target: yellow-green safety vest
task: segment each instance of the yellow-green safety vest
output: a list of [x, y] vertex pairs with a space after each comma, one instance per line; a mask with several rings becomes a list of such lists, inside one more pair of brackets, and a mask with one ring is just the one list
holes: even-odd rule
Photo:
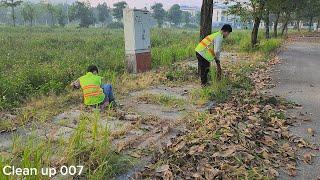
[[211, 34], [205, 37], [197, 46], [195, 50], [197, 52], [204, 58], [208, 61], [210, 62], [214, 60], [215, 56], [214, 49], [211, 47], [210, 46], [216, 37], [222, 35], [221, 31], [218, 31], [218, 32]]
[[105, 98], [105, 96], [101, 87], [100, 88], [102, 81], [102, 77], [101, 77], [90, 72], [87, 73], [87, 74], [79, 78], [81, 88], [83, 92], [84, 102], [84, 104], [89, 106], [93, 105], [97, 105], [103, 102]]

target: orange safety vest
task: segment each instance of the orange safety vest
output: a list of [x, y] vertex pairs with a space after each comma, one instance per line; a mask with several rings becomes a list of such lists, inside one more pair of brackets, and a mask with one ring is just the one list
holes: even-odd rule
[[206, 37], [201, 41], [200, 42], [195, 49], [196, 53], [197, 52], [204, 58], [208, 61], [210, 62], [214, 60], [215, 56], [214, 49], [211, 47], [210, 46], [213, 42], [216, 37], [222, 35], [221, 31], [218, 31], [218, 32], [211, 34]]
[[91, 106], [92, 105], [97, 105], [103, 102], [105, 98], [105, 96], [101, 87], [100, 88], [102, 81], [102, 77], [101, 77], [90, 72], [87, 73], [87, 74], [79, 78], [81, 88], [82, 88], [84, 100], [84, 104], [87, 105]]

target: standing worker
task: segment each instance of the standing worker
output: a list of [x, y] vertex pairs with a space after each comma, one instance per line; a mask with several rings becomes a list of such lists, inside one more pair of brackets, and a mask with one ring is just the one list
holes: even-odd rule
[[105, 108], [111, 104], [111, 105], [115, 105], [113, 92], [112, 90], [112, 86], [109, 84], [102, 84], [102, 77], [98, 76], [98, 71], [99, 73], [97, 66], [93, 65], [92, 65], [88, 67], [86, 75], [82, 76], [72, 83], [71, 86], [76, 89], [77, 89], [81, 88], [83, 92], [84, 104], [88, 106], [100, 106], [101, 111], [105, 110]]
[[[224, 37], [225, 38], [227, 38], [232, 31], [232, 27], [228, 24], [225, 24], [221, 29], [221, 30], [206, 37], [198, 44], [195, 50], [196, 52], [196, 56], [198, 60], [198, 64], [202, 86], [204, 86], [204, 87], [208, 85], [208, 75], [210, 67], [210, 63], [214, 60], [215, 60], [217, 67], [217, 78], [220, 82], [221, 78], [221, 77], [220, 54]], [[213, 45], [213, 48], [210, 46]]]

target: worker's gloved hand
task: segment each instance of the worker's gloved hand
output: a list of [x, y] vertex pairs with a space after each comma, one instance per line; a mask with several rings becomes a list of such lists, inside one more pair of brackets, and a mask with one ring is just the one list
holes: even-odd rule
[[220, 81], [221, 80], [222, 68], [221, 70], [220, 60], [217, 58], [215, 58], [215, 60], [217, 67], [217, 80]]

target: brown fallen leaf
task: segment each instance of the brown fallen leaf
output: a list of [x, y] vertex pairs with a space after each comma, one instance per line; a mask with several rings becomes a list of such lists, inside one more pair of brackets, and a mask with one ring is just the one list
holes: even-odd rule
[[201, 178], [201, 175], [198, 173], [193, 173], [192, 176], [194, 178], [197, 180]]
[[290, 176], [296, 176], [297, 174], [297, 170], [296, 166], [291, 164], [287, 164], [287, 168], [286, 166], [287, 171]]
[[201, 145], [192, 146], [189, 151], [189, 155], [192, 155], [196, 153], [200, 153], [203, 152], [203, 151], [205, 147], [205, 145], [203, 144]]
[[266, 145], [270, 147], [274, 146], [276, 143], [274, 139], [270, 136], [264, 136], [264, 137], [262, 142]]
[[166, 170], [164, 173], [163, 178], [163, 180], [173, 180], [173, 174], [170, 170]]
[[172, 148], [173, 152], [176, 152], [183, 148], [186, 144], [186, 142], [184, 141], [182, 141], [176, 145]]
[[255, 122], [259, 119], [256, 117], [252, 116], [248, 116], [248, 119], [251, 121]]
[[230, 148], [225, 151], [221, 152], [217, 152], [212, 155], [212, 157], [225, 157], [223, 158], [228, 157], [230, 157], [236, 150], [236, 148], [232, 147]]
[[303, 156], [303, 161], [307, 164], [312, 164], [312, 159], [314, 155], [313, 154], [308, 152], [309, 153], [305, 153]]
[[314, 137], [315, 133], [314, 129], [310, 128], [308, 128], [307, 131], [312, 137], [313, 135]]
[[170, 167], [169, 165], [163, 165], [159, 167], [156, 169], [157, 174], [158, 173], [159, 173], [167, 171], [171, 168]]
[[267, 172], [268, 177], [273, 178], [277, 178], [279, 176], [279, 172], [273, 168], [271, 167], [270, 167]]
[[221, 171], [218, 169], [212, 167], [212, 166], [208, 164], [206, 165], [205, 166], [205, 172], [204, 170], [205, 178], [208, 180], [212, 180], [217, 176], [219, 175]]
[[134, 152], [130, 154], [130, 156], [136, 158], [140, 158], [141, 156], [141, 154], [137, 152]]

